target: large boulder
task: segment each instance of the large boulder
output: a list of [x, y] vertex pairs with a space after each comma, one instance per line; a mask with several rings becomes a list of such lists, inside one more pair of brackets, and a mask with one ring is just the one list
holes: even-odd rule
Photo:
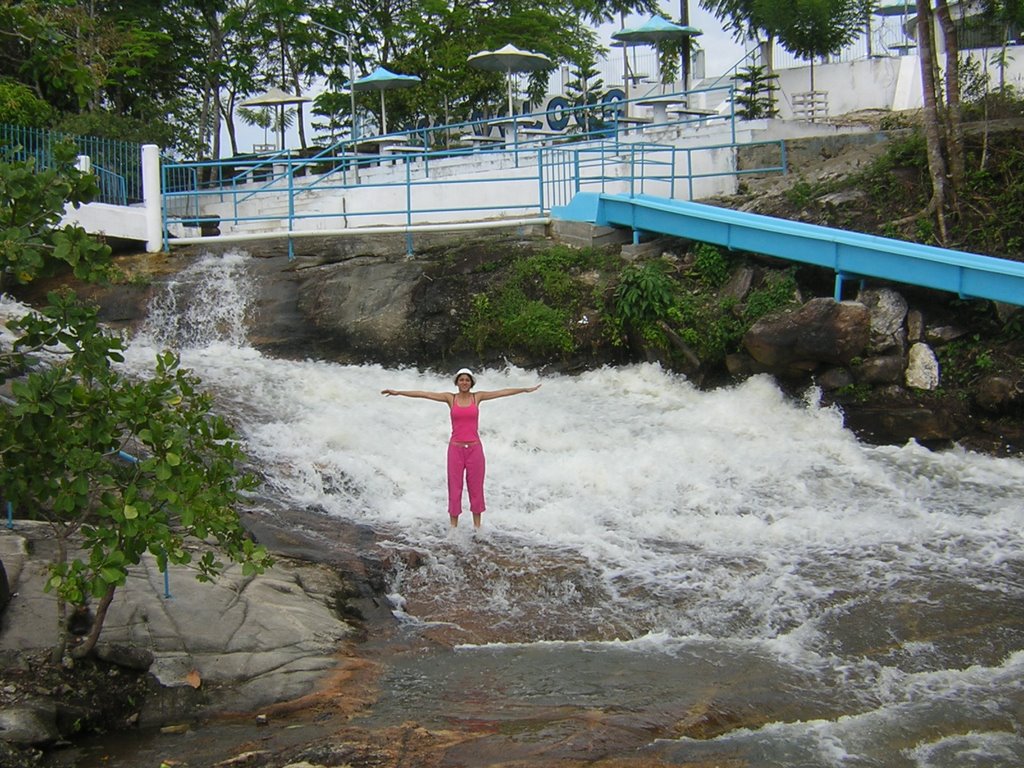
[[778, 375], [789, 376], [814, 369], [823, 363], [834, 365], [847, 365], [855, 358], [862, 354], [868, 344], [870, 332], [870, 313], [867, 307], [858, 302], [837, 302], [830, 298], [817, 298], [809, 301], [798, 309], [766, 316], [753, 325], [744, 336], [743, 345], [756, 361]]
[[908, 312], [907, 300], [898, 292], [889, 288], [864, 290], [858, 295], [857, 300], [870, 310], [870, 331], [869, 352], [874, 355], [880, 355], [887, 352], [904, 353], [906, 346], [906, 331], [904, 322]]
[[417, 356], [417, 334], [410, 333], [409, 320], [413, 310], [413, 293], [423, 274], [423, 265], [415, 261], [386, 261], [375, 258], [362, 258], [303, 270], [298, 298], [299, 310], [320, 333], [321, 337], [333, 337], [338, 346], [360, 357], [375, 357], [385, 363]]

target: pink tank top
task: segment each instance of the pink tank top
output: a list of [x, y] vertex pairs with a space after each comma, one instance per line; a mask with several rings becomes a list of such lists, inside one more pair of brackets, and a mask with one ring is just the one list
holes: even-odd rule
[[460, 406], [454, 400], [450, 411], [452, 426], [451, 440], [458, 442], [479, 442], [478, 430], [479, 411], [475, 398], [469, 406]]

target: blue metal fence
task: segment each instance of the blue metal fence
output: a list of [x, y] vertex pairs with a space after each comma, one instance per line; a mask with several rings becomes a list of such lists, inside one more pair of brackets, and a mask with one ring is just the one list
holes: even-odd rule
[[[636, 190], [672, 195], [685, 192], [692, 197], [695, 183], [710, 177], [736, 174], [736, 170], [698, 170], [698, 155], [735, 149], [735, 114], [690, 110], [668, 118], [642, 114], [640, 106], [621, 102], [609, 105], [584, 106], [543, 113], [478, 120], [375, 137], [356, 144], [344, 142], [305, 157], [290, 151], [231, 158], [220, 162], [164, 162], [162, 166], [165, 207], [164, 231], [170, 233], [176, 224], [195, 227], [214, 215], [241, 239], [240, 231], [276, 228], [284, 236], [363, 226], [386, 219], [392, 225], [410, 227], [428, 220], [482, 219], [515, 209], [525, 215], [544, 215], [552, 206], [563, 205], [583, 187], [604, 189], [623, 182], [625, 172]], [[655, 128], [686, 130], [688, 124], [723, 118], [732, 142], [706, 147], [683, 148], [641, 140]], [[471, 202], [445, 202], [448, 185], [481, 189]], [[469, 158], [498, 170], [469, 177], [452, 163]], [[660, 96], [683, 106], [703, 99], [700, 91]], [[784, 171], [783, 142], [769, 142], [779, 147], [779, 163], [745, 172]], [[568, 129], [560, 133], [544, 128], [553, 122]], [[374, 197], [384, 202], [371, 208], [365, 201]], [[371, 153], [358, 151], [368, 144], [378, 151]], [[716, 88], [731, 96], [731, 85]], [[308, 203], [315, 198], [321, 202], [315, 209]]]
[[31, 128], [0, 123], [0, 147], [8, 147], [16, 159], [34, 158], [38, 168], [46, 168], [52, 165], [52, 151], [55, 144], [71, 141], [76, 147], [79, 155], [86, 155], [90, 157], [92, 169], [97, 175], [100, 188], [99, 202], [123, 205], [138, 203], [143, 200], [141, 157], [141, 145], [137, 143], [87, 136], [79, 136], [46, 129]]

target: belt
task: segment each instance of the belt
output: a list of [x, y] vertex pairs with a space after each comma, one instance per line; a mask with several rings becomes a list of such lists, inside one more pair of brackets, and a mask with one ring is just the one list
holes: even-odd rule
[[457, 441], [452, 440], [450, 443], [456, 446], [466, 448], [478, 444], [479, 441], [473, 441], [469, 442]]

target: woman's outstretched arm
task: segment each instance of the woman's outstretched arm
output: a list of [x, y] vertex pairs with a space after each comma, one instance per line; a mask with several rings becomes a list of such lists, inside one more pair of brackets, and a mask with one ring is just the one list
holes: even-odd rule
[[453, 397], [452, 393], [444, 392], [437, 392], [414, 390], [405, 390], [385, 389], [380, 393], [387, 396], [402, 396], [406, 397], [426, 399], [450, 404]]
[[526, 393], [531, 393], [540, 388], [541, 384], [534, 385], [536, 386], [521, 388], [509, 388], [491, 391], [483, 391], [476, 393], [476, 398], [478, 403], [483, 401], [516, 395]]

